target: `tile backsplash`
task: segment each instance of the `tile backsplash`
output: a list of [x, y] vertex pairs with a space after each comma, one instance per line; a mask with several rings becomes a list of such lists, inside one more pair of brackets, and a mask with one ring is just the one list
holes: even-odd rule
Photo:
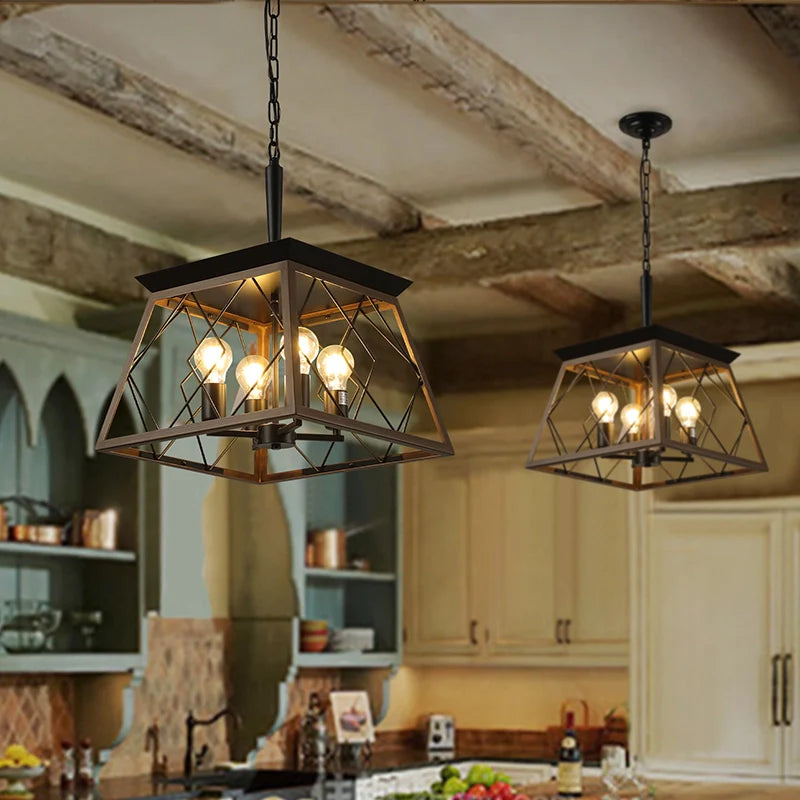
[[[148, 619], [148, 664], [140, 685], [134, 691], [134, 719], [130, 734], [112, 753], [102, 772], [102, 777], [118, 777], [149, 774], [152, 756], [145, 750], [148, 727], [158, 721], [161, 753], [167, 756], [169, 771], [174, 772], [181, 770], [185, 741], [184, 720], [189, 709], [198, 717], [208, 717], [225, 706], [230, 695], [228, 674], [230, 631], [227, 619], [174, 619], [154, 617]], [[0, 750], [13, 741], [57, 763], [61, 740], [75, 741], [80, 732], [75, 730], [76, 686], [80, 678], [44, 675], [0, 677]], [[294, 764], [300, 719], [306, 710], [310, 693], [316, 690], [326, 699], [329, 692], [340, 687], [338, 672], [302, 671], [291, 687], [286, 724], [268, 740], [256, 757], [259, 765], [290, 766]], [[196, 746], [208, 745], [210, 763], [230, 758], [225, 725], [221, 720], [217, 725], [196, 730]]]
[[41, 755], [48, 759], [60, 751], [60, 743], [65, 740], [74, 741], [74, 720], [75, 686], [72, 678], [46, 675], [17, 676], [10, 675], [0, 678], [0, 749], [13, 742], [22, 744], [31, 751]]

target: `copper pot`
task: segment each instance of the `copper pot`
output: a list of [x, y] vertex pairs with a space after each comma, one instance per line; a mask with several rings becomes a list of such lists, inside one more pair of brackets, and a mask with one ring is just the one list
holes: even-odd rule
[[344, 569], [347, 565], [346, 540], [347, 534], [344, 528], [328, 528], [309, 531], [309, 540], [311, 547], [312, 564], [310, 566], [326, 569]]
[[117, 546], [117, 537], [118, 515], [115, 509], [96, 510], [88, 509], [81, 512], [76, 513], [73, 522], [73, 535], [80, 544], [88, 548], [114, 550]]
[[64, 531], [64, 526], [60, 525], [46, 524], [37, 523], [35, 524], [18, 524], [11, 527], [11, 539], [16, 542], [20, 542], [53, 545], [60, 545], [63, 543]]

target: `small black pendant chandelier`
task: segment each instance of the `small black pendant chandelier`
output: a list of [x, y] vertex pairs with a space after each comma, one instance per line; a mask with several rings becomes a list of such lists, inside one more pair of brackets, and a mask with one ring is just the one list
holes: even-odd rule
[[730, 366], [739, 353], [652, 323], [652, 284], [650, 264], [650, 140], [668, 132], [672, 125], [670, 118], [657, 112], [637, 112], [620, 119], [621, 131], [642, 141], [640, 184], [643, 219], [643, 255], [641, 280], [642, 328], [557, 350], [562, 364], [529, 458], [527, 468], [635, 490], [768, 470]]
[[[437, 412], [430, 387], [397, 298], [410, 281], [291, 238], [281, 238], [283, 172], [280, 166], [278, 76], [278, 20], [281, 0], [265, 0], [264, 22], [269, 74], [269, 161], [265, 171], [269, 243], [140, 276], [139, 280], [151, 293], [96, 445], [96, 450], [230, 478], [265, 483], [358, 468], [450, 455], [454, 452]], [[168, 341], [182, 345], [181, 368], [160, 387], [157, 399], [149, 395], [145, 377], [158, 367], [156, 345]], [[229, 391], [228, 371], [234, 362], [238, 394]], [[413, 432], [436, 430], [434, 437]]]

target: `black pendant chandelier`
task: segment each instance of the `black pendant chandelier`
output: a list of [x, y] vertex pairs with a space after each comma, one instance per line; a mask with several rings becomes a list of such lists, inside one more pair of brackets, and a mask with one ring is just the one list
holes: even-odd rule
[[[281, 0], [267, 0], [263, 11], [269, 73], [269, 160], [265, 171], [269, 243], [139, 276], [150, 294], [122, 376], [114, 394], [95, 449], [219, 476], [262, 483], [453, 454], [452, 446], [436, 410], [429, 384], [397, 299], [410, 281], [290, 238], [281, 239], [282, 176], [278, 132], [280, 109], [278, 97], [278, 19]], [[157, 398], [147, 388], [147, 376], [160, 368], [162, 381]], [[165, 341], [169, 353], [180, 352], [176, 369], [165, 371]], [[235, 361], [235, 386], [227, 374]], [[414, 433], [434, 430], [435, 436]]]
[[730, 366], [738, 354], [731, 350], [652, 323], [652, 284], [650, 264], [650, 140], [670, 131], [671, 118], [656, 112], [636, 112], [620, 119], [621, 131], [642, 141], [640, 184], [643, 219], [643, 255], [641, 280], [642, 328], [557, 350], [562, 363], [526, 467], [561, 475], [636, 490], [767, 470], [767, 466]]

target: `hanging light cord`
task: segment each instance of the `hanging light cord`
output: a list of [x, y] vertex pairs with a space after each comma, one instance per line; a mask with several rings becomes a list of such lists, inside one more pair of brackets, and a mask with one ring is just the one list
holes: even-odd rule
[[268, 110], [269, 134], [268, 156], [270, 161], [279, 161], [280, 157], [279, 136], [280, 110], [279, 92], [278, 24], [278, 20], [280, 12], [280, 0], [265, 0], [264, 13], [264, 27], [268, 72], [269, 91]]
[[279, 128], [281, 112], [279, 98], [278, 22], [280, 11], [280, 0], [265, 0], [264, 11], [264, 31], [268, 71], [269, 96], [268, 105], [269, 140], [268, 149], [268, 162], [265, 172], [266, 204], [267, 208], [268, 238], [271, 243], [281, 239], [282, 217], [283, 170], [280, 163]]
[[641, 283], [642, 321], [644, 327], [652, 324], [652, 285], [650, 255], [651, 241], [651, 235], [650, 218], [651, 214], [650, 195], [650, 185], [651, 163], [649, 155], [650, 147], [650, 138], [646, 135], [642, 140], [642, 154], [639, 173], [640, 191], [643, 224], [642, 229], [642, 244], [643, 250]]

